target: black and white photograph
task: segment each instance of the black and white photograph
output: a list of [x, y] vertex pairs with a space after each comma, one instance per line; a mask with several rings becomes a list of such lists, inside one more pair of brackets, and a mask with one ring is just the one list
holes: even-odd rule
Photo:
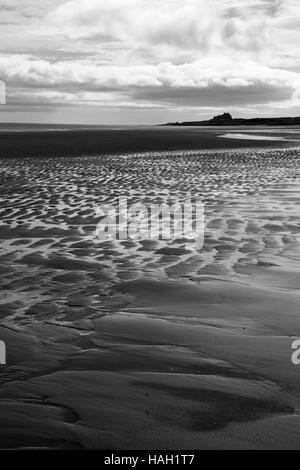
[[132, 468], [153, 465], [199, 465], [200, 451], [300, 450], [300, 0], [0, 0], [0, 450], [14, 452], [99, 451], [98, 463]]

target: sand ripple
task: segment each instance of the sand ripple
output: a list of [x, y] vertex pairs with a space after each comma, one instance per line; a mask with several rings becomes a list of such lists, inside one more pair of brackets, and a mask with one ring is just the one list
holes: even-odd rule
[[[6, 410], [5, 421], [10, 430], [9, 435], [0, 428], [0, 444], [9, 447], [140, 447], [188, 448], [197, 447], [291, 447], [295, 445], [294, 431], [299, 428], [300, 381], [290, 362], [290, 341], [299, 334], [299, 292], [300, 278], [299, 149], [262, 149], [220, 151], [150, 152], [141, 154], [89, 156], [62, 158], [28, 158], [2, 159], [0, 169], [0, 246], [1, 274], [0, 337], [6, 339], [9, 349], [9, 365], [0, 370], [0, 409]], [[130, 203], [165, 203], [183, 202], [188, 194], [205, 204], [205, 239], [203, 248], [185, 240], [97, 240], [94, 233], [97, 221], [94, 205], [117, 202], [119, 196], [127, 196]], [[19, 430], [21, 422], [27, 422], [26, 436]], [[52, 424], [41, 432], [41, 419]], [[158, 428], [162, 434], [158, 442], [155, 436]], [[127, 422], [135, 422], [129, 432]]]

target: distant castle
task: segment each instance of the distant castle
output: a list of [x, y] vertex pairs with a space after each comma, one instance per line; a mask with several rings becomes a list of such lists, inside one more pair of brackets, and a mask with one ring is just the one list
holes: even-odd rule
[[229, 113], [226, 112], [221, 115], [214, 116], [212, 120], [212, 121], [220, 123], [224, 122], [228, 122], [228, 121], [232, 120], [232, 117], [230, 113]]

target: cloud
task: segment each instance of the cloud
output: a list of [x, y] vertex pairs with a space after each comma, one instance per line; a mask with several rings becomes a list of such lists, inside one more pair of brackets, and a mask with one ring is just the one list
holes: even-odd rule
[[38, 3], [31, 0], [0, 0], [2, 15], [2, 37], [0, 49], [0, 79], [6, 80], [9, 101], [17, 106], [42, 103], [48, 106], [58, 106], [63, 103], [71, 105], [95, 105], [146, 108], [204, 107], [233, 106], [274, 106], [281, 103], [291, 107], [299, 105], [300, 69], [298, 30], [300, 19], [300, 6], [298, 0], [195, 0], [83, 0], [46, 0]]
[[204, 88], [217, 84], [226, 88], [239, 86], [244, 87], [257, 83], [263, 83], [279, 87], [284, 86], [292, 88], [297, 86], [299, 77], [297, 73], [280, 69], [276, 70], [248, 60], [237, 61], [233, 64], [220, 56], [217, 61], [206, 58], [192, 63], [174, 64], [167, 62], [154, 65], [119, 66], [104, 66], [74, 61], [51, 62], [46, 60], [38, 60], [29, 56], [19, 55], [1, 55], [0, 60], [0, 73], [8, 82], [31, 86], [47, 86], [72, 85], [98, 89], [121, 89], [125, 87], [145, 87], [154, 86]]
[[[221, 48], [225, 45], [240, 49], [254, 49], [263, 44], [264, 37], [265, 17], [261, 15], [245, 13], [245, 8], [239, 9], [228, 8], [231, 2], [210, 0], [167, 0], [160, 2], [153, 0], [111, 0], [107, 2], [96, 0], [70, 0], [53, 11], [49, 16], [49, 21], [54, 25], [59, 25], [63, 27], [66, 35], [72, 38], [110, 37], [134, 47], [159, 47], [191, 49], [200, 52], [210, 51], [215, 47]], [[231, 18], [234, 13], [235, 18]]]
[[[8, 84], [18, 87], [27, 88], [27, 93], [35, 94], [39, 99], [52, 100], [55, 105], [60, 97], [65, 101], [82, 103], [88, 95], [87, 104], [94, 102], [92, 98], [94, 92], [94, 101], [99, 103], [99, 95], [102, 101], [115, 105], [116, 101], [142, 100], [147, 103], [152, 100], [153, 104], [170, 105], [187, 104], [191, 106], [196, 106], [223, 103], [259, 103], [286, 99], [295, 94], [300, 87], [299, 77], [297, 73], [283, 70], [270, 68], [250, 61], [237, 62], [233, 65], [224, 58], [220, 58], [215, 62], [208, 58], [189, 64], [182, 64], [162, 63], [155, 65], [123, 66], [99, 66], [92, 64], [83, 64], [73, 61], [52, 63], [45, 60], [39, 60], [26, 56], [8, 56], [0, 56], [0, 74]], [[40, 89], [45, 90], [41, 96]], [[119, 100], [121, 92], [123, 99]], [[46, 93], [47, 88], [51, 90]]]
[[82, 63], [76, 61], [50, 62], [46, 60], [37, 60], [31, 57], [14, 55], [0, 57], [0, 75], [9, 83], [31, 86], [47, 87], [64, 86], [75, 86], [84, 88], [101, 89], [120, 89], [124, 87], [137, 86], [158, 86], [161, 84], [155, 75], [156, 68], [152, 66], [120, 67], [116, 66], [100, 66]]
[[1, 22], [10, 24], [10, 20], [14, 24], [18, 23], [22, 24], [26, 21], [33, 21], [34, 23], [39, 19], [40, 19], [51, 10], [52, 7], [56, 8], [63, 0], [43, 0], [43, 2], [34, 2], [31, 0], [0, 0]]

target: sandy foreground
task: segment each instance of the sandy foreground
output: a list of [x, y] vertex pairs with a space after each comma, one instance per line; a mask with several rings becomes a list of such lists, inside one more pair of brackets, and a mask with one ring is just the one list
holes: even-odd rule
[[[300, 337], [300, 276], [299, 149], [254, 149], [246, 150], [159, 152], [118, 156], [2, 159], [0, 168], [1, 244], [1, 275], [0, 338], [7, 346], [7, 366], [0, 366], [0, 448], [197, 449], [299, 448], [300, 442], [300, 367], [292, 364], [292, 341]], [[125, 194], [131, 202], [171, 202], [184, 200], [187, 193], [205, 203], [205, 240], [202, 249], [185, 240], [109, 240], [104, 242], [95, 238], [95, 204], [115, 201]]]

